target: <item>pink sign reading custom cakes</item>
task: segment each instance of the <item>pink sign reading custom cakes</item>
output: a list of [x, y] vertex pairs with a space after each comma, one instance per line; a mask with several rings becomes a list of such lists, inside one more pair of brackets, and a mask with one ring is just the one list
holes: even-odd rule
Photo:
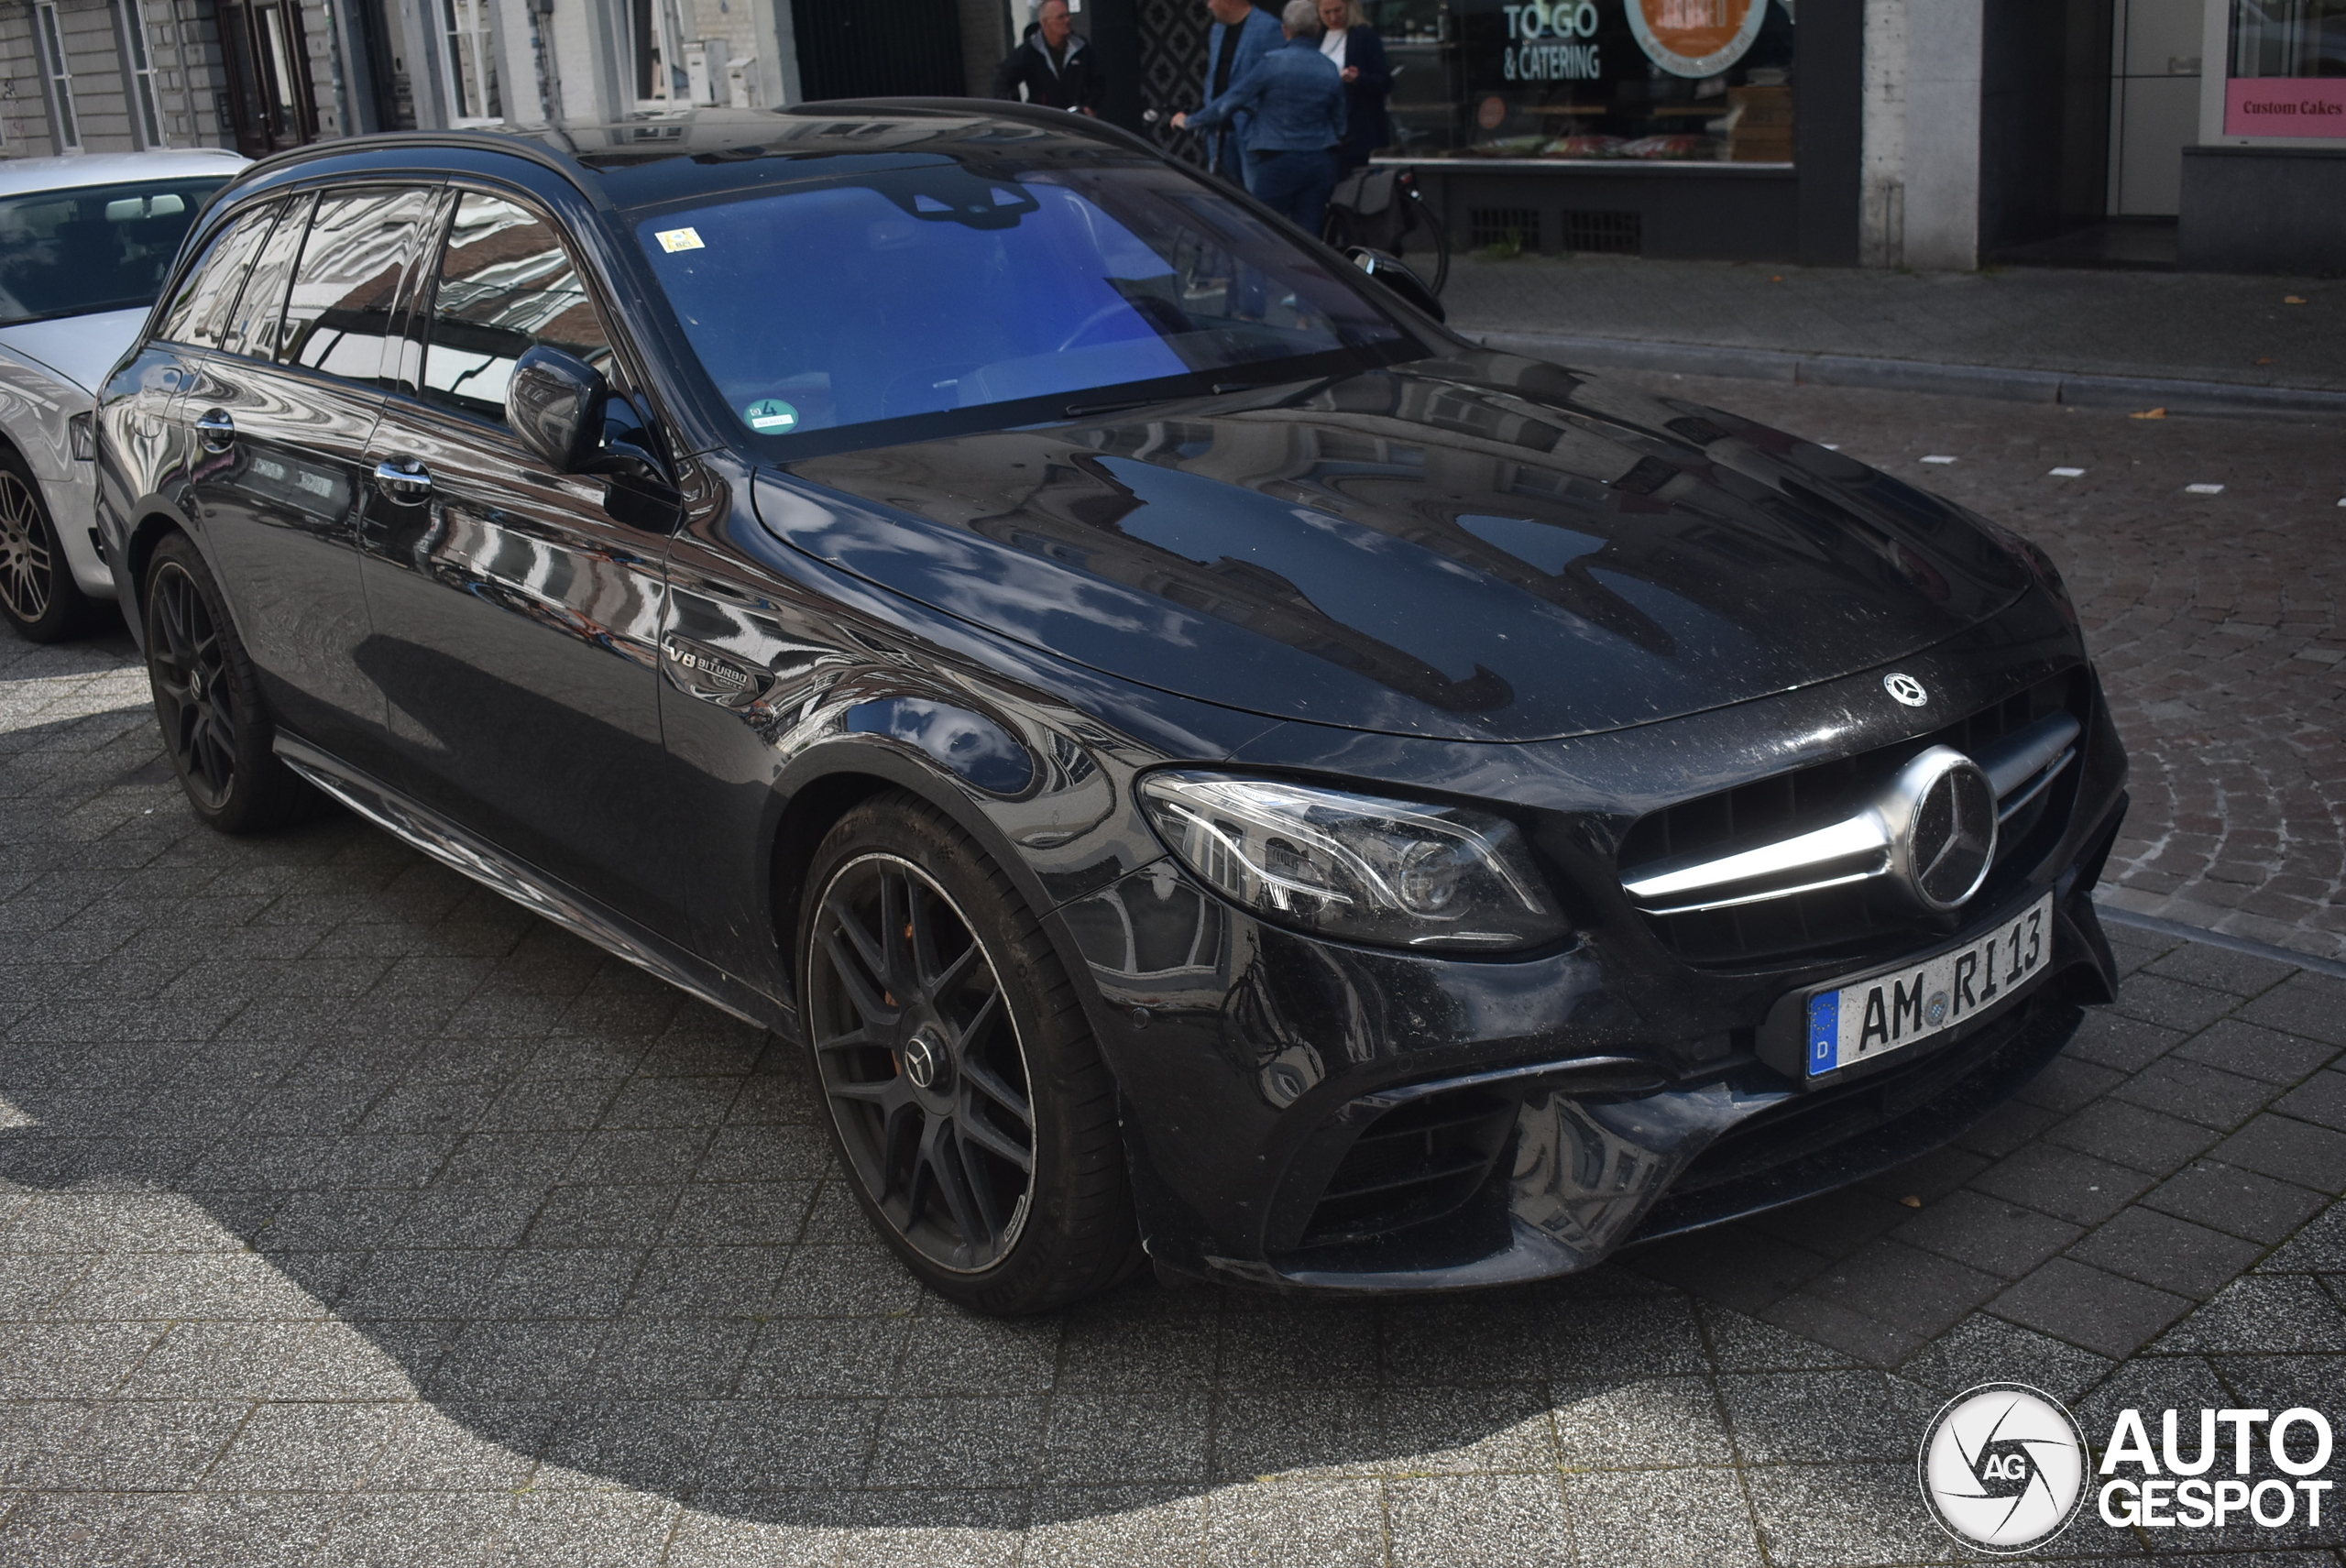
[[2346, 77], [2308, 78], [2231, 78], [2227, 84], [2225, 131], [2226, 135], [2346, 138]]

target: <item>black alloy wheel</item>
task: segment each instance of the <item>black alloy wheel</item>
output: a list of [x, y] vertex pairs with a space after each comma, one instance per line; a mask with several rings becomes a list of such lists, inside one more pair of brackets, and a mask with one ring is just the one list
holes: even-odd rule
[[0, 612], [19, 635], [34, 642], [51, 642], [71, 635], [84, 620], [90, 603], [76, 584], [37, 483], [15, 453], [0, 451]]
[[1008, 882], [954, 824], [910, 796], [890, 795], [850, 811], [819, 850], [799, 925], [804, 1025], [837, 1148], [860, 1203], [893, 1249], [935, 1289], [983, 1310], [1010, 1313], [1047, 1310], [1112, 1282], [1137, 1262], [1112, 1088], [1056, 957]]
[[233, 833], [255, 831], [293, 820], [313, 797], [273, 753], [273, 728], [260, 696], [258, 682], [206, 565], [185, 535], [173, 534], [158, 546], [149, 565], [144, 597], [147, 653], [152, 696], [166, 751], [196, 814], [212, 827]]

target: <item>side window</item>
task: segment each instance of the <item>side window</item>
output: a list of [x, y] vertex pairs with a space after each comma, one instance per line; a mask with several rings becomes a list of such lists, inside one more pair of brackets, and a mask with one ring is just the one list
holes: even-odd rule
[[219, 336], [218, 347], [223, 353], [275, 358], [286, 294], [315, 197], [305, 194], [293, 198], [252, 265], [245, 287]]
[[231, 314], [254, 257], [268, 237], [283, 203], [272, 203], [249, 210], [230, 222], [187, 276], [159, 327], [159, 338], [205, 348], [217, 348], [221, 332]]
[[537, 344], [559, 348], [612, 373], [611, 344], [581, 277], [553, 228], [521, 206], [498, 197], [466, 192], [458, 203], [447, 238], [431, 313], [421, 395], [429, 402], [503, 422], [506, 389], [520, 355]]
[[280, 338], [280, 360], [358, 381], [379, 384], [383, 379], [383, 347], [395, 324], [403, 277], [412, 259], [419, 232], [434, 194], [425, 188], [331, 192], [319, 201], [288, 295]]

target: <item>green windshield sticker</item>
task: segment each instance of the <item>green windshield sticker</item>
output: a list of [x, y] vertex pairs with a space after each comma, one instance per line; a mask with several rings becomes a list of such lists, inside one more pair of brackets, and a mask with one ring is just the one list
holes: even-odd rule
[[752, 429], [761, 433], [774, 433], [795, 430], [799, 421], [799, 414], [794, 405], [779, 400], [767, 399], [752, 402], [744, 411], [745, 417]]

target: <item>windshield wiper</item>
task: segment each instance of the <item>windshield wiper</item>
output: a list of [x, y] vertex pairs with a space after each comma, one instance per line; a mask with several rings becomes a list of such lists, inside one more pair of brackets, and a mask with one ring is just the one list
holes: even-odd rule
[[1099, 414], [1122, 411], [1176, 400], [1183, 394], [1168, 394], [1163, 396], [1122, 400], [1118, 400], [1067, 405], [1064, 411], [1068, 418], [1082, 418]]

